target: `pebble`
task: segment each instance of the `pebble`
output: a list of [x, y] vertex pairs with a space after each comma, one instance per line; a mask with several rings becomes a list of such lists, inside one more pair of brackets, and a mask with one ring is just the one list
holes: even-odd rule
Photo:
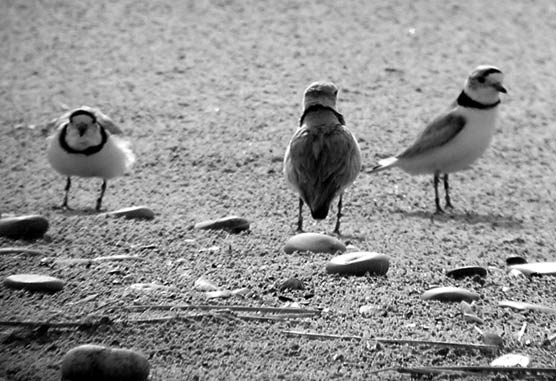
[[45, 234], [49, 227], [49, 223], [47, 219], [39, 215], [25, 215], [27, 216], [13, 217], [9, 217], [0, 219], [0, 236], [6, 237], [12, 239], [21, 239], [30, 240], [40, 238]]
[[385, 275], [389, 268], [389, 257], [384, 254], [373, 252], [354, 252], [352, 253], [348, 253], [332, 258], [326, 266], [326, 271], [330, 274], [336, 274], [362, 276], [367, 273], [375, 275]]
[[359, 308], [359, 313], [363, 316], [367, 317], [372, 316], [376, 316], [384, 313], [384, 310], [378, 305], [364, 305]]
[[346, 251], [346, 246], [340, 241], [334, 237], [318, 233], [301, 233], [289, 238], [285, 244], [283, 249], [285, 253], [290, 254], [296, 251], [301, 252], [326, 253], [334, 254], [338, 252], [342, 253]]
[[515, 265], [518, 264], [522, 264], [527, 263], [527, 261], [524, 257], [518, 256], [512, 256], [507, 258], [506, 259], [506, 265], [509, 266]]
[[24, 289], [32, 291], [54, 292], [62, 290], [65, 282], [57, 278], [45, 275], [31, 274], [17, 274], [9, 276], [4, 280], [4, 284], [9, 287], [19, 289]]
[[509, 267], [513, 270], [517, 270], [526, 275], [526, 276], [537, 275], [556, 275], [556, 262], [537, 262], [535, 263], [528, 263], [512, 265]]
[[491, 345], [495, 345], [501, 347], [503, 346], [504, 342], [503, 338], [497, 333], [493, 332], [484, 332], [482, 336], [484, 344]]
[[219, 290], [219, 287], [215, 284], [207, 279], [203, 277], [200, 277], [200, 278], [196, 280], [193, 287], [195, 290], [202, 291], [215, 291]]
[[526, 367], [529, 365], [530, 361], [529, 357], [519, 354], [505, 354], [493, 360], [490, 364], [493, 367]]
[[69, 381], [147, 381], [150, 371], [150, 364], [145, 356], [135, 351], [128, 349], [121, 349], [111, 348], [99, 345], [85, 344], [74, 348], [67, 352], [63, 358], [61, 370], [62, 380]]
[[423, 293], [422, 298], [424, 300], [436, 300], [448, 302], [460, 302], [464, 300], [468, 302], [479, 299], [479, 295], [477, 293], [461, 288], [448, 286], [450, 287], [440, 287], [429, 290]]
[[250, 224], [248, 220], [244, 218], [237, 216], [228, 216], [228, 217], [200, 222], [194, 225], [194, 229], [207, 230], [223, 230], [227, 231], [231, 233], [238, 233], [242, 231], [249, 230]]
[[279, 285], [278, 288], [279, 291], [288, 290], [301, 290], [305, 289], [304, 282], [294, 277], [288, 279]]
[[104, 215], [114, 217], [124, 217], [128, 219], [139, 219], [152, 220], [155, 216], [153, 211], [149, 208], [145, 206], [136, 206], [134, 207], [130, 207], [121, 209], [114, 211], [104, 213]]
[[461, 267], [450, 270], [446, 272], [446, 275], [456, 279], [460, 279], [466, 277], [472, 277], [477, 276], [483, 278], [487, 276], [487, 269], [483, 267], [477, 266], [464, 266], [466, 267]]

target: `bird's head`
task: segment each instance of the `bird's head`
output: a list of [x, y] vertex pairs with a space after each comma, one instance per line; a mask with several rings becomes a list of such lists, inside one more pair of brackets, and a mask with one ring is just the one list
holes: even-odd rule
[[97, 123], [97, 119], [94, 113], [84, 109], [77, 109], [70, 114], [66, 138], [68, 144], [73, 148], [78, 149], [82, 149], [99, 144], [102, 139], [102, 137], [99, 124]]
[[78, 109], [70, 114], [69, 119], [69, 128], [75, 129], [78, 132], [79, 136], [83, 136], [90, 130], [94, 131], [97, 127], [96, 122], [96, 118], [94, 114], [86, 110]]
[[336, 100], [338, 92], [338, 88], [334, 84], [330, 82], [319, 81], [315, 82], [308, 86], [304, 93], [304, 99], [303, 104], [304, 110], [311, 106], [320, 105], [332, 108], [334, 110], [336, 110]]
[[499, 98], [499, 93], [508, 93], [503, 84], [504, 75], [500, 69], [494, 66], [488, 65], [480, 65], [472, 71], [466, 80], [464, 87], [464, 91], [474, 100], [484, 103], [491, 103], [496, 102]]

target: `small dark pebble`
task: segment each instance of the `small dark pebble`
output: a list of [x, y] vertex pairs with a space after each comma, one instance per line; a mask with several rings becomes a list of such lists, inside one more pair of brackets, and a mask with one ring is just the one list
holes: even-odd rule
[[487, 276], [487, 269], [483, 267], [477, 266], [467, 266], [453, 269], [446, 272], [447, 277], [448, 276], [456, 279], [460, 279], [466, 277], [479, 277], [483, 278]]
[[518, 264], [522, 264], [527, 263], [527, 261], [524, 257], [518, 256], [511, 256], [506, 259], [506, 265], [509, 266], [510, 266]]

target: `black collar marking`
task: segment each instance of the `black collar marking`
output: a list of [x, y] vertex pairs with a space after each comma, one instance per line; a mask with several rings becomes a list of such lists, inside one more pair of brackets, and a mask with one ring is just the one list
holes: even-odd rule
[[67, 144], [66, 140], [66, 136], [67, 130], [69, 123], [63, 127], [61, 132], [59, 136], [59, 143], [62, 148], [67, 152], [71, 154], [82, 154], [88, 156], [95, 154], [102, 150], [108, 139], [108, 136], [104, 128], [99, 124], [101, 135], [101, 141], [99, 145], [89, 147], [85, 149], [81, 150], [77, 150], [72, 148]]
[[471, 99], [463, 90], [458, 97], [457, 100], [457, 104], [463, 107], [470, 108], [483, 109], [490, 109], [495, 108], [499, 103], [500, 105], [500, 100], [494, 103], [490, 104], [484, 104]]
[[338, 112], [331, 107], [322, 105], [320, 104], [314, 104], [316, 105], [312, 105], [305, 109], [301, 117], [300, 118], [299, 125], [301, 126], [307, 114], [324, 109], [332, 111], [335, 115], [340, 123], [340, 124], [345, 125], [345, 121], [343, 115]]

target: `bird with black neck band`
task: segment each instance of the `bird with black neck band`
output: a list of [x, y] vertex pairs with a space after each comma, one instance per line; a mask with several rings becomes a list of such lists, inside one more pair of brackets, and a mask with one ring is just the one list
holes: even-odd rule
[[318, 81], [311, 84], [304, 92], [303, 111], [299, 123], [299, 127], [291, 139], [285, 153], [284, 162], [284, 173], [288, 184], [299, 196], [299, 202], [297, 232], [303, 231], [303, 205], [307, 204], [315, 221], [327, 218], [332, 200], [338, 197], [338, 207], [334, 232], [340, 235], [340, 219], [342, 215], [342, 202], [345, 189], [354, 182], [360, 172], [361, 164], [361, 152], [356, 139], [345, 125], [344, 117], [336, 110], [336, 100], [339, 89], [331, 82]]
[[438, 186], [442, 179], [445, 191], [445, 208], [453, 208], [450, 196], [448, 177], [450, 173], [466, 170], [485, 152], [491, 142], [495, 129], [500, 101], [499, 93], [507, 93], [503, 83], [504, 76], [501, 70], [495, 66], [485, 65], [480, 65], [471, 72], [465, 81], [463, 89], [455, 101], [451, 104], [447, 110], [439, 115], [428, 124], [412, 145], [397, 155], [380, 160], [370, 173], [378, 172], [391, 168], [398, 167], [411, 174], [433, 174], [433, 181], [435, 196], [436, 213], [444, 213], [440, 201]]
[[64, 198], [61, 207], [69, 209], [68, 200], [72, 176], [87, 178], [93, 177], [103, 179], [99, 196], [96, 201], [95, 210], [101, 210], [103, 198], [107, 187], [107, 180], [121, 176], [128, 172], [135, 161], [135, 157], [128, 142], [112, 134], [120, 132], [113, 121], [99, 110], [91, 107], [84, 106], [64, 114], [53, 122], [57, 128], [54, 134], [48, 138], [47, 159], [54, 170], [66, 177], [66, 182]]

